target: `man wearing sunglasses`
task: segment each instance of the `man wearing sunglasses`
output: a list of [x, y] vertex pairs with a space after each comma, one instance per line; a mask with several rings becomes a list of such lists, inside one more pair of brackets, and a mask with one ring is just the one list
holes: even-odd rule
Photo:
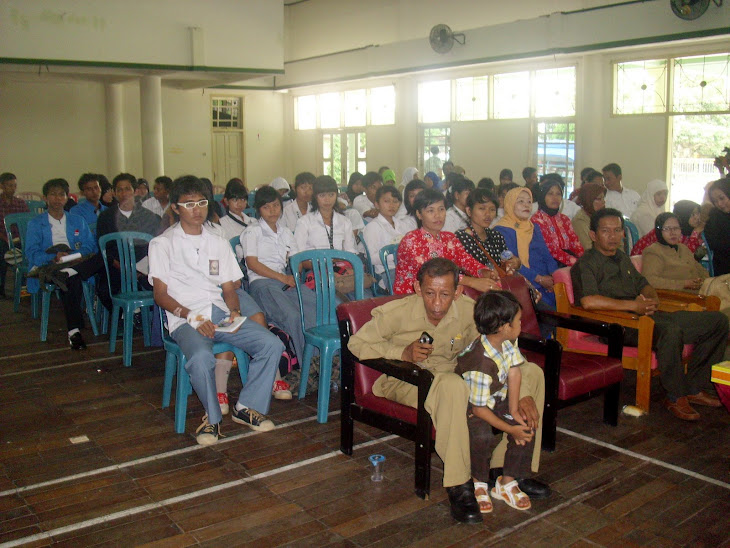
[[235, 333], [224, 333], [216, 329], [226, 317], [234, 320], [241, 316], [235, 284], [243, 275], [230, 245], [209, 222], [213, 214], [212, 201], [204, 184], [195, 176], [183, 176], [174, 182], [170, 195], [170, 208], [178, 222], [149, 243], [149, 281], [153, 286], [155, 302], [166, 311], [169, 332], [187, 358], [186, 367], [191, 383], [205, 410], [202, 425], [196, 430], [198, 444], [211, 445], [218, 441], [222, 412], [217, 393], [215, 376], [216, 360], [213, 350], [213, 342], [224, 342], [241, 349], [251, 356], [247, 379], [231, 412], [232, 420], [258, 431], [268, 431], [274, 428], [273, 422], [264, 415], [268, 412], [275, 375], [284, 346], [278, 338], [256, 322], [247, 318]]

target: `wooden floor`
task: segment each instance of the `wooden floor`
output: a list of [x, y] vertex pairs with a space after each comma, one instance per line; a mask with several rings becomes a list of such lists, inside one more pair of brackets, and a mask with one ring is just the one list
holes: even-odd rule
[[[660, 406], [661, 392], [655, 380], [652, 414], [638, 419], [622, 416], [616, 429], [601, 424], [601, 401], [595, 399], [560, 412], [557, 451], [543, 454], [539, 478], [551, 484], [555, 494], [547, 501], [534, 501], [532, 510], [521, 513], [499, 503], [481, 526], [458, 524], [450, 518], [448, 501], [441, 483], [441, 462], [435, 457], [431, 499], [423, 502], [413, 494], [412, 445], [364, 426], [356, 429], [357, 450], [352, 458], [339, 454], [338, 398], [334, 393], [329, 423], [319, 424], [315, 421], [316, 394], [301, 401], [272, 401], [271, 416], [280, 427], [270, 433], [254, 433], [224, 417], [222, 430], [228, 437], [211, 449], [197, 446], [192, 435], [203, 413], [195, 396], [189, 398], [187, 434], [174, 434], [172, 409], [161, 409], [164, 352], [136, 342], [132, 368], [121, 366], [121, 345], [110, 355], [105, 336], [95, 339], [88, 329], [83, 333], [90, 346], [84, 353], [68, 350], [59, 304], [56, 300], [47, 343], [39, 343], [39, 321], [31, 319], [27, 301], [16, 315], [8, 300], [0, 302], [0, 545], [129, 546], [147, 544], [158, 546], [473, 546], [730, 546], [730, 415], [723, 409], [701, 409], [702, 421], [694, 424], [679, 423]], [[375, 452], [386, 455], [384, 482], [372, 483], [367, 457]], [[634, 378], [628, 372], [622, 397], [630, 404]], [[229, 392], [235, 395], [240, 384], [233, 373]], [[69, 438], [86, 436], [88, 441], [74, 445]]]

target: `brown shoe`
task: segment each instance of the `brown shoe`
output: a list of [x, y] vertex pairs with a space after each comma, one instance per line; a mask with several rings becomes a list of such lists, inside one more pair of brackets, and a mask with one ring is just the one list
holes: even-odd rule
[[678, 398], [675, 402], [673, 402], [667, 398], [664, 402], [665, 407], [676, 417], [682, 420], [689, 421], [699, 421], [700, 416], [689, 404], [687, 396]]
[[701, 391], [695, 395], [688, 395], [687, 399], [689, 403], [711, 407], [720, 407], [723, 405], [718, 398], [703, 391]]

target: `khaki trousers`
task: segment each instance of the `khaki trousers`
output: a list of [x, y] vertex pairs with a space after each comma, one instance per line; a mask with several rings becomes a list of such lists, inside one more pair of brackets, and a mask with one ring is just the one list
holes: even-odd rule
[[[442, 373], [434, 372], [434, 379], [425, 402], [425, 409], [431, 416], [436, 432], [435, 449], [444, 463], [444, 471], [443, 486], [448, 487], [464, 484], [471, 478], [471, 471], [469, 433], [466, 419], [469, 391], [467, 384], [460, 376], [454, 373]], [[373, 394], [417, 409], [417, 387], [402, 381], [382, 375], [373, 385]]]
[[[538, 411], [540, 415], [540, 421], [534, 437], [534, 446], [531, 465], [531, 469], [534, 473], [538, 473], [540, 456], [542, 432], [543, 414], [545, 399], [545, 388], [544, 375], [542, 369], [537, 365], [531, 362], [528, 362], [520, 367], [521, 375], [520, 399], [531, 396], [535, 402]], [[493, 451], [490, 466], [492, 469], [497, 468], [502, 468], [504, 464], [504, 459], [508, 441], [506, 436], [503, 435], [501, 441]]]

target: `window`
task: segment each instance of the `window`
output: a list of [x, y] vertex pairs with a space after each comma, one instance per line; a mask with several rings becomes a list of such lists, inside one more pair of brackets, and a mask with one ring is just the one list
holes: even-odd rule
[[539, 174], [556, 173], [561, 175], [565, 181], [568, 195], [572, 192], [574, 184], [575, 136], [575, 124], [571, 122], [554, 122], [536, 121], [537, 145], [537, 168]]
[[730, 54], [692, 57], [674, 59], [673, 98], [672, 111], [677, 112], [700, 112], [727, 111], [730, 107], [730, 76], [729, 72]]
[[450, 156], [450, 128], [447, 126], [438, 127], [432, 126], [422, 127], [422, 136], [421, 152], [419, 160], [419, 171], [422, 179], [423, 177], [423, 167], [426, 161], [431, 155], [430, 150], [432, 146], [439, 146], [439, 158], [443, 161], [447, 160]]
[[296, 111], [297, 129], [303, 130], [314, 129], [317, 127], [317, 98], [313, 95], [308, 96], [301, 96], [296, 99]]
[[445, 81], [428, 82], [420, 83], [418, 89], [418, 105], [420, 120], [421, 123], [428, 123], [449, 122], [451, 118], [451, 80], [443, 80]]
[[323, 174], [333, 177], [340, 187], [347, 184], [349, 174], [355, 171], [366, 173], [366, 134], [362, 132], [333, 132], [323, 134], [322, 147]]
[[529, 116], [530, 108], [530, 77], [529, 72], [516, 72], [518, 73], [498, 74], [493, 77], [494, 113], [494, 118], [525, 118]]
[[370, 125], [386, 125], [395, 123], [395, 86], [385, 86], [370, 89]]
[[341, 134], [337, 133], [325, 133], [323, 136], [323, 174], [331, 176], [340, 184], [341, 180], [342, 164], [341, 159], [342, 143]]
[[483, 120], [488, 119], [488, 76], [465, 78], [455, 80], [456, 88], [456, 120], [460, 121]]
[[365, 89], [349, 91], [344, 93], [344, 101], [345, 127], [362, 127], [366, 125], [367, 111], [367, 95]]
[[222, 128], [239, 129], [241, 126], [241, 99], [236, 97], [214, 97], [211, 99], [212, 109], [212, 127], [220, 129]]
[[649, 60], [621, 63], [616, 63], [615, 71], [614, 114], [636, 114], [661, 113], [666, 111], [667, 65], [667, 60]]
[[535, 117], [562, 117], [575, 115], [576, 78], [575, 67], [560, 68], [536, 71], [534, 80], [535, 98]]
[[337, 128], [341, 127], [341, 100], [340, 93], [327, 93], [319, 96], [320, 128]]

